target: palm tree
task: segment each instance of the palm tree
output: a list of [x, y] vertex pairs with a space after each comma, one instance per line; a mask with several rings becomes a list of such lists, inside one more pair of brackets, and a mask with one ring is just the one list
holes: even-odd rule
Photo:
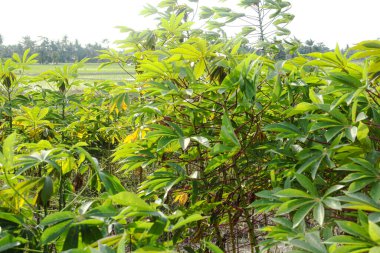
[[308, 47], [309, 51], [310, 54], [313, 50], [314, 42], [314, 41], [310, 39], [305, 41], [305, 45]]

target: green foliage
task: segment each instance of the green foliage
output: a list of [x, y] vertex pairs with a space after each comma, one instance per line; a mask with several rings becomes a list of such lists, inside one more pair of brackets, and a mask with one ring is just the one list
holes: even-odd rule
[[[286, 60], [277, 61], [268, 54], [246, 53], [242, 39], [227, 40], [220, 33], [216, 36], [201, 30], [192, 30], [188, 15], [196, 13], [189, 7], [170, 0], [161, 2], [157, 7], [149, 6], [143, 11], [145, 15], [158, 15], [160, 22], [157, 29], [139, 32], [123, 27], [128, 34], [126, 39], [119, 42], [125, 52], [102, 51], [103, 66], [116, 64], [125, 69], [136, 68], [132, 80], [116, 83], [110, 81], [87, 83], [77, 77], [86, 60], [44, 72], [36, 78], [24, 78], [23, 72], [36, 56], [17, 56], [1, 62], [0, 75], [3, 108], [1, 122], [0, 183], [0, 251], [87, 252], [237, 252], [242, 240], [239, 230], [248, 235], [246, 243], [251, 252], [268, 252], [276, 247], [286, 247], [293, 252], [377, 252], [380, 246], [380, 174], [379, 133], [380, 120], [379, 57], [379, 41], [365, 41], [352, 48], [355, 52], [350, 58], [337, 47], [334, 52], [310, 53]], [[289, 4], [282, 1], [241, 1], [243, 7], [254, 6], [269, 9], [274, 25], [283, 24]], [[232, 21], [240, 17], [226, 7], [204, 9], [203, 17], [217, 16]], [[43, 81], [44, 85], [32, 85]]]

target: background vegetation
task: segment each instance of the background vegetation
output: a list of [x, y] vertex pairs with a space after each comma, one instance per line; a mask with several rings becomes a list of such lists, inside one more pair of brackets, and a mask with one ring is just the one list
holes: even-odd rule
[[[298, 41], [286, 39], [290, 32], [285, 28], [294, 16], [289, 14], [290, 3], [280, 0], [242, 0], [238, 11], [222, 7], [201, 7], [193, 0], [180, 4], [174, 0], [165, 0], [154, 6], [148, 5], [142, 14], [157, 16], [158, 24], [155, 30], [138, 31], [125, 27], [120, 30], [128, 34], [119, 44], [124, 51], [101, 50], [97, 59], [102, 61], [101, 68], [113, 65], [120, 67], [129, 78], [124, 81], [85, 81], [78, 77], [89, 59], [43, 71], [37, 76], [26, 75], [38, 58], [29, 50], [0, 61], [1, 98], [0, 213], [0, 251], [19, 252], [249, 252], [380, 252], [380, 157], [379, 153], [380, 99], [379, 77], [380, 41], [364, 41], [344, 52], [337, 46], [334, 51], [312, 52], [313, 44], [309, 43], [309, 51], [301, 53]], [[239, 21], [245, 22], [239, 35], [231, 39], [226, 36], [225, 27]], [[204, 22], [206, 29], [192, 29], [194, 21]]]
[[78, 40], [70, 41], [68, 37], [64, 35], [61, 40], [49, 40], [49, 38], [44, 37], [40, 37], [37, 41], [33, 40], [30, 36], [24, 36], [20, 42], [16, 44], [12, 45], [3, 45], [3, 37], [0, 33], [0, 58], [11, 58], [14, 53], [22, 54], [25, 50], [30, 49], [32, 53], [38, 53], [39, 56], [37, 60], [39, 64], [46, 64], [51, 63], [55, 64], [60, 63], [72, 63], [76, 61], [79, 61], [85, 58], [90, 58], [89, 61], [91, 62], [95, 62], [99, 61], [95, 58], [98, 54], [98, 51], [108, 48], [100, 43], [90, 43], [82, 46]]

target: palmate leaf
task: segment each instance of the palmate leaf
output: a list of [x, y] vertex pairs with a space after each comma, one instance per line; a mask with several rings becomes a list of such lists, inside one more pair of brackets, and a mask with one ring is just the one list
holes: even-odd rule
[[249, 102], [251, 103], [255, 100], [257, 88], [257, 84], [262, 66], [261, 58], [254, 55], [251, 55], [244, 60], [235, 67], [224, 79], [221, 85], [222, 87], [218, 92], [223, 93], [226, 91], [234, 90], [239, 88]]
[[[183, 59], [188, 60], [198, 60], [203, 57], [202, 52], [199, 51], [194, 45], [190, 44], [183, 44], [179, 47], [171, 50], [169, 51], [174, 55], [180, 55]], [[170, 59], [169, 60], [170, 62]]]

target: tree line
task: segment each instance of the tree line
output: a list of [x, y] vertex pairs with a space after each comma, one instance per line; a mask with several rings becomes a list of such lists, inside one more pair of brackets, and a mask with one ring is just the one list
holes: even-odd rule
[[[68, 36], [64, 36], [59, 40], [52, 40], [46, 37], [40, 37], [40, 40], [34, 40], [29, 36], [24, 36], [17, 44], [7, 45], [3, 44], [3, 37], [0, 33], [0, 58], [6, 59], [12, 57], [13, 53], [21, 54], [28, 49], [30, 49], [31, 53], [38, 53], [38, 63], [43, 64], [72, 63], [76, 61], [80, 61], [85, 58], [90, 58], [89, 62], [99, 62], [103, 60], [96, 58], [99, 54], [99, 50], [105, 50], [109, 47], [97, 42], [87, 44], [83, 46], [76, 38], [74, 41], [69, 40]], [[297, 53], [304, 54], [312, 52], [326, 52], [333, 51], [322, 42], [317, 42], [311, 39], [304, 42], [298, 41], [298, 46], [295, 54], [287, 54], [284, 48], [281, 48], [277, 53], [277, 59], [282, 59], [291, 58], [297, 55]], [[247, 51], [253, 51], [256, 49], [247, 45], [246, 46]]]
[[81, 60], [85, 58], [91, 58], [90, 62], [97, 62], [96, 56], [98, 55], [98, 51], [106, 49], [108, 48], [97, 42], [85, 44], [84, 46], [76, 39], [73, 41], [69, 40], [68, 36], [64, 36], [59, 40], [52, 40], [42, 36], [38, 41], [33, 39], [29, 36], [25, 36], [16, 44], [7, 45], [3, 44], [3, 38], [0, 33], [0, 58], [10, 58], [15, 53], [22, 54], [25, 50], [30, 49], [31, 53], [38, 53], [38, 63], [43, 64], [70, 63]]

